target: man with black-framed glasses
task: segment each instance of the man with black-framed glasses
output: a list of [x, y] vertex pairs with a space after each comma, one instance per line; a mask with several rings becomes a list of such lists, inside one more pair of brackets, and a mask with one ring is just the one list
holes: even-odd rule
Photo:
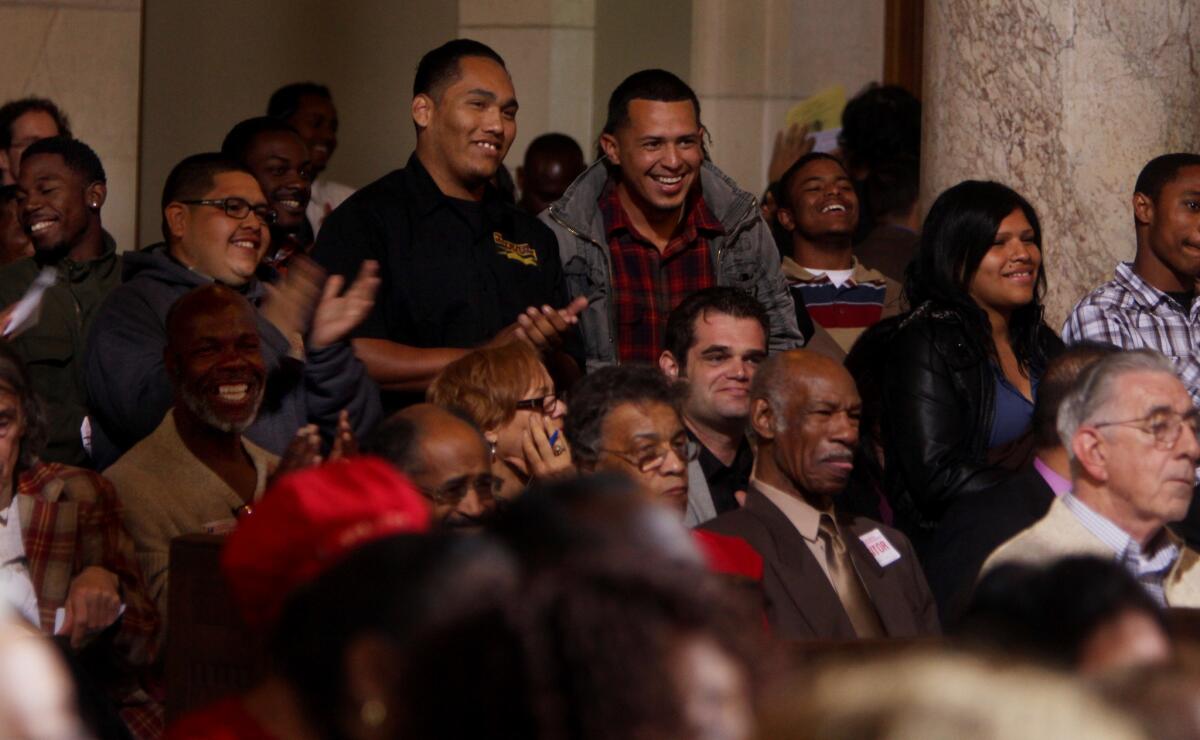
[[327, 442], [336, 435], [339, 413], [345, 408], [355, 434], [364, 435], [381, 417], [377, 390], [344, 338], [369, 312], [378, 283], [374, 265], [367, 265], [343, 294], [341, 277], [328, 279], [312, 262], [298, 256], [285, 277], [270, 285], [263, 281], [275, 277], [259, 266], [270, 244], [269, 224], [275, 218], [256, 178], [237, 163], [215, 152], [186, 157], [169, 174], [162, 195], [164, 243], [125, 255], [125, 281], [100, 307], [89, 340], [85, 374], [93, 425], [93, 459], [103, 468], [158, 427], [171, 403], [171, 386], [162, 362], [166, 339], [165, 316], [172, 302], [193, 288], [216, 282], [234, 289], [253, 304], [268, 374], [263, 405], [245, 437], [274, 454], [282, 454], [300, 426], [316, 424]]
[[476, 426], [465, 417], [427, 402], [408, 407], [394, 414], [376, 428], [363, 443], [362, 451], [386, 459], [407, 476], [429, 502], [434, 519], [449, 528], [467, 528], [477, 526], [482, 516], [495, 508], [501, 480], [492, 474], [486, 441]]
[[1200, 608], [1200, 555], [1166, 527], [1185, 518], [1193, 497], [1196, 467], [1200, 460], [1197, 411], [1187, 390], [1167, 357], [1154, 350], [1131, 350], [1100, 359], [1085, 372], [1060, 406], [1057, 426], [1071, 462], [1073, 488], [1055, 501], [1044, 518], [997, 549], [984, 564], [984, 572], [1004, 563], [1043, 563], [1066, 556], [1091, 555], [1115, 559], [1140, 581], [1152, 598], [1163, 606]]

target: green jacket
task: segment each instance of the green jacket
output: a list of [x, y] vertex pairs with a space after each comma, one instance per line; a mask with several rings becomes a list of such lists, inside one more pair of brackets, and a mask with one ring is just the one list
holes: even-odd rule
[[[98, 259], [79, 263], [66, 258], [58, 263], [58, 282], [45, 292], [38, 323], [15, 339], [11, 344], [27, 365], [34, 390], [41, 398], [46, 415], [48, 435], [45, 451], [40, 457], [46, 461], [89, 467], [89, 459], [82, 445], [81, 426], [87, 414], [87, 396], [83, 373], [84, 343], [97, 310], [110, 291], [119, 285], [121, 280], [121, 261], [112, 238], [105, 232], [105, 251]], [[35, 256], [23, 259], [0, 268], [0, 306], [8, 306], [20, 299], [42, 269]]]

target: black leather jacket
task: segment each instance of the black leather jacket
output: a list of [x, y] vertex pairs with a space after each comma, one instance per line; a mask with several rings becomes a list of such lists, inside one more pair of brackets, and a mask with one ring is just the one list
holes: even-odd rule
[[[891, 341], [887, 357], [888, 372], [884, 374], [882, 434], [885, 456], [885, 483], [888, 499], [895, 513], [895, 523], [920, 548], [928, 539], [954, 497], [974, 494], [1000, 483], [1011, 471], [988, 465], [987, 447], [995, 411], [994, 376], [981, 337], [976, 336], [977, 331], [957, 310], [932, 308], [927, 303], [904, 319]], [[1039, 337], [1045, 357], [1050, 358], [1063, 346], [1060, 339], [1043, 323]]]

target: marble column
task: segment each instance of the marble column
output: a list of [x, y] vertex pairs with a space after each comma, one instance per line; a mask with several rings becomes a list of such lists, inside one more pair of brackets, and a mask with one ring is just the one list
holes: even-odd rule
[[518, 133], [505, 163], [513, 173], [522, 160], [528, 143], [542, 133], [559, 132], [573, 136], [587, 152], [593, 137], [593, 91], [596, 0], [458, 0], [458, 35], [476, 39], [493, 47], [505, 60], [513, 80], [519, 102]]
[[1200, 151], [1200, 71], [1197, 66], [1200, 5], [1184, 0], [1138, 3], [1127, 0], [926, 0], [924, 45], [924, 125], [922, 157], [922, 204], [927, 208], [940, 191], [966, 178], [994, 179], [1012, 186], [1034, 204], [1043, 225], [1044, 259], [1048, 281], [1047, 321], [1057, 331], [1078, 298], [1110, 277], [1116, 262], [1133, 258], [1134, 240], [1130, 199], [1138, 172], [1150, 158], [1169, 151]]

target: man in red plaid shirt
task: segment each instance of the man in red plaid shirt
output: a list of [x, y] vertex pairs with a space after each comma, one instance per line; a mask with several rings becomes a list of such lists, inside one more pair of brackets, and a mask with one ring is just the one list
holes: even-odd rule
[[707, 161], [698, 98], [685, 82], [665, 70], [643, 70], [622, 81], [610, 98], [607, 122], [599, 144], [605, 156], [579, 176], [562, 198], [540, 215], [558, 238], [569, 297], [587, 296], [590, 304], [580, 317], [589, 371], [619, 362], [655, 362], [662, 350], [667, 314], [687, 296], [698, 290], [722, 284], [742, 289], [760, 301], [769, 311], [772, 351], [802, 346], [793, 303], [782, 276], [778, 251], [753, 197]]
[[111, 484], [92, 471], [38, 460], [36, 454], [46, 435], [45, 419], [20, 360], [9, 346], [0, 344], [0, 596], [47, 634], [60, 636], [75, 651], [87, 649], [92, 659], [87, 662], [92, 683], [103, 687], [132, 734], [138, 738], [158, 738], [163, 728], [162, 706], [144, 688], [141, 674], [156, 659], [157, 612], [145, 592], [132, 541], [121, 524], [121, 508]]

